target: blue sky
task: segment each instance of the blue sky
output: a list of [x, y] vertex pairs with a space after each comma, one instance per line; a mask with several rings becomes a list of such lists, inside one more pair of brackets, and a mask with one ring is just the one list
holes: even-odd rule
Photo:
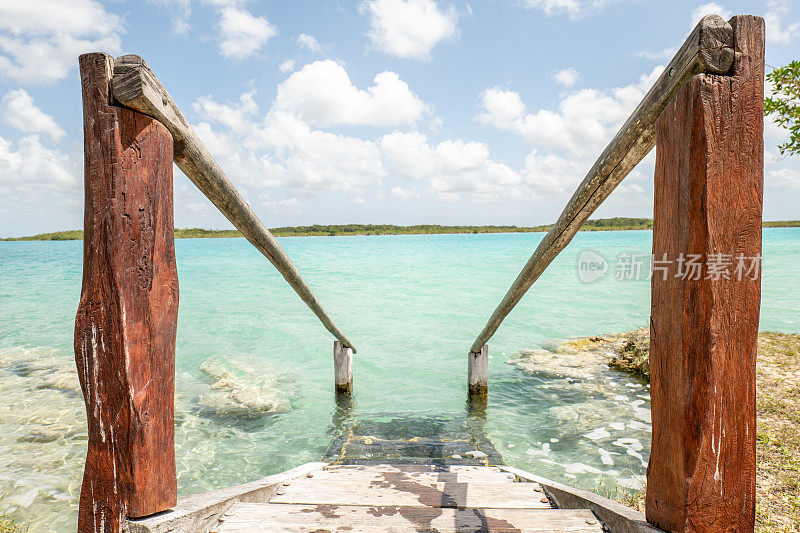
[[[467, 1], [417, 0], [295, 1], [191, 0], [106, 1], [0, 0], [0, 237], [82, 227], [82, 124], [77, 55], [82, 52], [137, 53], [145, 58], [223, 167], [267, 226], [340, 223], [541, 224], [553, 221], [578, 183], [702, 14], [757, 14], [767, 19], [767, 64], [778, 66], [800, 58], [800, 7], [788, 0], [698, 2], [642, 0], [519, 0]], [[800, 159], [778, 157], [776, 147], [786, 134], [767, 122], [764, 219], [800, 219]], [[620, 186], [594, 216], [652, 216], [653, 153]], [[178, 227], [222, 228], [231, 226], [176, 168], [175, 173], [175, 217]]]

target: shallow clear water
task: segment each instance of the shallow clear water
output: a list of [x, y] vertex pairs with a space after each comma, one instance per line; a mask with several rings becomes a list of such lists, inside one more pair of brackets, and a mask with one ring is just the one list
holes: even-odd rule
[[[180, 285], [180, 305], [177, 349], [178, 399], [176, 440], [180, 491], [184, 494], [253, 479], [320, 458], [329, 443], [334, 407], [332, 396], [332, 339], [266, 260], [244, 239], [176, 240]], [[355, 344], [355, 399], [358, 412], [388, 412], [464, 416], [466, 351], [543, 234], [477, 234], [465, 235], [281, 238], [282, 244], [339, 327]], [[651, 232], [581, 232], [529, 292], [490, 342], [490, 391], [486, 430], [507, 463], [586, 488], [634, 485], [644, 472], [650, 446], [648, 388], [633, 378], [605, 369], [579, 379], [543, 372], [530, 375], [505, 362], [511, 354], [573, 337], [618, 332], [648, 325], [650, 281], [620, 281], [612, 274], [589, 285], [578, 280], [576, 262], [581, 250], [596, 250], [613, 262], [620, 253], [650, 254]], [[85, 437], [63, 429], [84, 420], [79, 396], [69, 386], [53, 393], [72, 409], [70, 416], [52, 414], [63, 406], [54, 397], [33, 396], [39, 373], [18, 370], [26, 358], [71, 367], [73, 322], [81, 286], [81, 242], [0, 242], [0, 364], [0, 387], [9, 399], [1, 413], [0, 492], [9, 492], [2, 505], [46, 529], [56, 523], [42, 515], [46, 510], [75, 508]], [[761, 329], [800, 332], [800, 292], [796, 285], [800, 260], [800, 229], [765, 229]], [[283, 412], [255, 419], [215, 415], [206, 408], [214, 380], [199, 368], [205, 363], [232, 365], [248, 390], [277, 391]], [[24, 476], [18, 454], [60, 445], [48, 477]], [[30, 437], [31, 426], [48, 413], [58, 418], [63, 435], [43, 444]], [[15, 421], [19, 409], [27, 410], [29, 417]]]

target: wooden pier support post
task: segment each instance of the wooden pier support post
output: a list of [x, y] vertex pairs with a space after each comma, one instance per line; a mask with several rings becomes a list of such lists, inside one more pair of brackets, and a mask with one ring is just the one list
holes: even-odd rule
[[[760, 300], [760, 269], [763, 175], [764, 20], [751, 16], [737, 16], [729, 21], [734, 30], [735, 60], [729, 75], [700, 74], [689, 81], [661, 114], [656, 125], [656, 161], [653, 242], [654, 261], [668, 260], [653, 271], [650, 356], [653, 438], [648, 472], [646, 520], [668, 531], [752, 531], [754, 526], [756, 457], [755, 368]], [[689, 263], [702, 264], [701, 272]]]
[[488, 395], [488, 344], [484, 344], [481, 348], [480, 352], [470, 352], [468, 355], [468, 397], [471, 399], [486, 399]]
[[119, 532], [126, 517], [141, 517], [169, 509], [176, 504], [177, 488], [174, 449], [174, 364], [178, 301], [178, 283], [173, 240], [172, 137], [164, 126], [149, 117], [113, 104], [109, 89], [113, 59], [102, 52], [80, 55], [84, 121], [85, 191], [83, 284], [75, 325], [75, 356], [87, 411], [89, 441], [79, 507], [78, 532]]
[[334, 363], [335, 385], [335, 392], [337, 396], [342, 395], [351, 395], [353, 387], [353, 352], [352, 348], [344, 347], [341, 341], [337, 340], [334, 343]]

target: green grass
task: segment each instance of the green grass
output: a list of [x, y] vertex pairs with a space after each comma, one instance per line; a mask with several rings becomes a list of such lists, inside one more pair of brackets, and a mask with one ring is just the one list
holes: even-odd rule
[[[10, 517], [6, 514], [0, 510], [0, 533], [23, 533], [27, 532], [29, 528], [20, 524], [16, 519]], [[0, 503], [5, 497], [5, 493], [0, 496]]]
[[[553, 225], [545, 225], [525, 227], [512, 225], [502, 226], [465, 226], [421, 225], [403, 226], [395, 225], [346, 224], [342, 225], [321, 225], [276, 227], [269, 230], [277, 237], [323, 236], [388, 235], [435, 234], [518, 233], [547, 232]], [[653, 219], [638, 218], [614, 217], [612, 218], [589, 220], [582, 226], [581, 231], [601, 231], [652, 230]], [[242, 236], [238, 230], [213, 230], [198, 228], [175, 228], [175, 238], [237, 238]], [[83, 239], [83, 230], [69, 230], [22, 237], [5, 238], [0, 241], [46, 241], [79, 240]], [[764, 227], [800, 227], [800, 221], [774, 221], [763, 223]]]
[[9, 517], [4, 515], [0, 515], [0, 533], [24, 533], [28, 531], [27, 527], [21, 525]]
[[[757, 355], [757, 444], [757, 483], [756, 487], [757, 507], [755, 532], [760, 533], [794, 533], [800, 530], [797, 526], [800, 522], [800, 434], [797, 430], [800, 425], [800, 335], [765, 331], [759, 333]], [[642, 377], [649, 382], [650, 376], [648, 359], [649, 334], [645, 329], [627, 333], [627, 341], [610, 362], [612, 367]], [[629, 505], [638, 497], [621, 491], [620, 495], [611, 495], [615, 499]]]

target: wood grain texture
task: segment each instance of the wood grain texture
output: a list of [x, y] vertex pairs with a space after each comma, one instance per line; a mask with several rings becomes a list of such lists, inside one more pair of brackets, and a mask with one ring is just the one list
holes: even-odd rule
[[541, 488], [555, 507], [562, 509], [588, 509], [600, 520], [607, 530], [613, 533], [661, 533], [661, 530], [648, 524], [643, 513], [597, 494], [563, 484], [520, 469], [503, 465], [499, 469], [514, 474], [519, 480], [535, 484]]
[[404, 506], [456, 507], [529, 508], [551, 508], [540, 492], [531, 483], [510, 483], [506, 482], [492, 483], [481, 482], [459, 483], [444, 482], [426, 483], [416, 480], [405, 473], [384, 473], [379, 481], [365, 484], [344, 479], [334, 479], [317, 481], [313, 478], [296, 480], [277, 494], [270, 501], [276, 503], [291, 503], [337, 505], [361, 505], [378, 506], [383, 505]]
[[[653, 438], [648, 474], [646, 515], [649, 522], [669, 531], [753, 531], [755, 507], [755, 362], [760, 302], [760, 276], [710, 277], [706, 269], [699, 279], [681, 279], [676, 262], [671, 264], [666, 275], [654, 274], [652, 284], [651, 339], [650, 355]], [[703, 263], [713, 262], [712, 254], [760, 256], [763, 188], [763, 117], [764, 21], [756, 16], [736, 16], [730, 22], [734, 32], [735, 58], [731, 76], [697, 75], [677, 95], [660, 116], [656, 126], [657, 147], [653, 244], [654, 257], [674, 260], [681, 254], [699, 254]]]
[[422, 471], [412, 466], [383, 464], [385, 465], [333, 465], [313, 474], [316, 481], [337, 480], [343, 480], [365, 484], [378, 483], [385, 479], [385, 474], [403, 474], [406, 478], [423, 484], [438, 483], [469, 483], [474, 482], [497, 483], [510, 483], [514, 481], [514, 475], [502, 472], [498, 467], [472, 466], [463, 466], [455, 470], [454, 468]]
[[141, 57], [134, 55], [125, 55], [115, 59], [112, 87], [114, 97], [124, 105], [156, 119], [166, 126], [173, 136], [175, 144], [175, 163], [184, 173], [241, 233], [250, 242], [270, 261], [303, 301], [332, 335], [356, 353], [354, 346], [332, 321], [294, 264], [272, 234], [264, 225], [208, 151], [169, 94]]
[[342, 342], [338, 340], [334, 342], [334, 373], [335, 393], [338, 395], [348, 395], [352, 393], [353, 387], [353, 352], [351, 348], [343, 346]]
[[315, 533], [339, 531], [353, 533], [418, 532], [457, 533], [490, 532], [499, 533], [603, 533], [603, 528], [589, 510], [534, 509], [513, 509], [469, 508], [465, 509], [389, 506], [372, 507], [356, 506], [269, 504], [250, 504], [240, 503], [234, 505], [222, 520], [218, 533], [244, 533], [268, 531], [274, 533]]
[[174, 360], [178, 302], [178, 283], [173, 241], [172, 136], [160, 123], [140, 113], [110, 105], [111, 57], [99, 52], [80, 56], [84, 120], [85, 164], [85, 194], [83, 286], [75, 323], [75, 357], [87, 410], [89, 440], [79, 511], [79, 531], [119, 531], [125, 516], [145, 516], [174, 506], [177, 492], [174, 450]]
[[488, 345], [484, 344], [478, 352], [470, 352], [468, 355], [468, 396], [480, 398], [488, 396]]
[[680, 88], [694, 75], [703, 72], [726, 73], [733, 63], [733, 31], [730, 24], [716, 15], [709, 15], [700, 20], [667, 67], [596, 161], [567, 204], [556, 222], [537, 247], [472, 345], [470, 352], [476, 353], [490, 339], [502, 322], [553, 260], [569, 243], [582, 225], [628, 174], [651, 150], [655, 142], [654, 128], [656, 119]]
[[319, 471], [328, 464], [321, 462], [311, 462], [287, 471], [238, 486], [226, 487], [194, 495], [181, 497], [176, 505], [169, 511], [144, 518], [127, 520], [124, 531], [131, 533], [176, 533], [180, 532], [193, 533], [214, 530], [221, 516], [236, 502], [268, 502], [283, 484], [297, 478], [301, 478]]

